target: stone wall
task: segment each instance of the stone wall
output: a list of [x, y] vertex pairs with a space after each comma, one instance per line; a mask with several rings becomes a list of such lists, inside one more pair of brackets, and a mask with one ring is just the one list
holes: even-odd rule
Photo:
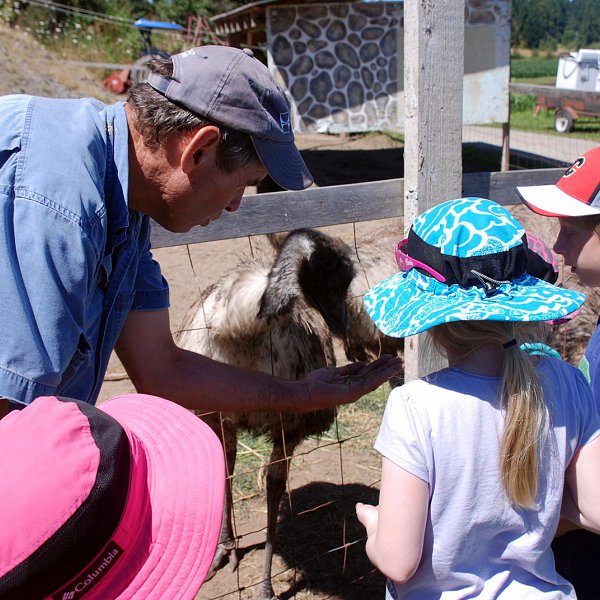
[[[314, 131], [338, 133], [390, 130], [401, 129], [403, 121], [403, 2], [350, 2], [300, 5], [283, 5], [267, 8], [267, 42], [269, 67], [289, 94], [293, 109], [294, 130], [298, 133]], [[509, 32], [509, 0], [467, 0], [465, 6], [466, 29], [473, 27], [490, 27], [492, 71], [503, 51], [494, 40], [501, 28]], [[483, 106], [482, 98], [478, 96], [478, 106]], [[484, 87], [489, 89], [489, 76]]]

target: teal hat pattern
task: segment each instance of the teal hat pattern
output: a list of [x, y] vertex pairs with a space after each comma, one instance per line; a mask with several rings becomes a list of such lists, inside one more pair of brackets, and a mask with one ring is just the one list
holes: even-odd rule
[[[574, 312], [583, 304], [585, 296], [578, 292], [558, 287], [529, 275], [515, 266], [525, 262], [526, 240], [524, 229], [511, 213], [493, 201], [471, 197], [444, 202], [416, 217], [409, 236], [418, 242], [417, 246], [425, 250], [425, 256], [412, 256], [438, 271], [444, 266], [446, 275], [456, 273], [457, 283], [447, 276], [444, 284], [418, 268], [398, 273], [384, 280], [369, 290], [364, 297], [365, 308], [377, 327], [384, 333], [393, 337], [413, 335], [445, 322], [468, 320], [527, 321], [544, 321], [557, 319]], [[465, 284], [467, 275], [461, 278], [461, 271], [468, 271], [468, 281], [476, 280], [477, 284]], [[494, 283], [492, 291], [484, 282], [491, 278]]]

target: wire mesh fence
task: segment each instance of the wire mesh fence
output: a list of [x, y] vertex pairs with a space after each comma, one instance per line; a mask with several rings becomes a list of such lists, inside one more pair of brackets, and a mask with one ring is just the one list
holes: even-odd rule
[[[527, 131], [511, 128], [508, 135], [508, 141], [510, 169], [535, 169], [567, 166], [573, 163], [581, 154], [598, 145], [597, 141], [578, 136], [575, 132], [569, 135]], [[504, 141], [503, 129], [498, 126], [470, 125], [463, 127], [463, 145], [472, 145], [492, 153], [496, 156], [502, 152]]]

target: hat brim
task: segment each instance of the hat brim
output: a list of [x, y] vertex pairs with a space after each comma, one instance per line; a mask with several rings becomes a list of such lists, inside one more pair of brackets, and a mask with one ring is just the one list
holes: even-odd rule
[[474, 320], [518, 321], [548, 321], [563, 317], [575, 311], [583, 304], [585, 296], [578, 292], [558, 287], [526, 274], [511, 283], [503, 284], [494, 296], [487, 297], [482, 287], [463, 288], [456, 284], [448, 286], [413, 269], [391, 276], [369, 290], [364, 297], [365, 308], [376, 325], [383, 333], [393, 337], [404, 337], [420, 333], [439, 324], [455, 321]]
[[[148, 473], [148, 487], [152, 512], [152, 543], [142, 566], [137, 565], [126, 588], [114, 598], [143, 600], [169, 598], [192, 598], [203, 583], [213, 560], [219, 537], [224, 506], [225, 472], [223, 448], [214, 432], [195, 415], [173, 402], [143, 394], [131, 394], [112, 398], [97, 407], [118, 421], [128, 434], [136, 437], [145, 448]], [[172, 585], [176, 580], [177, 595], [172, 593]]]
[[311, 186], [314, 180], [294, 142], [277, 142], [259, 138], [255, 136], [251, 136], [256, 152], [271, 178], [281, 187], [287, 190], [302, 190]]
[[524, 186], [516, 187], [515, 190], [519, 197], [530, 209], [536, 213], [544, 216], [563, 217], [576, 217], [600, 214], [600, 209], [596, 208], [578, 200], [562, 191], [555, 185], [543, 185], [539, 186]]

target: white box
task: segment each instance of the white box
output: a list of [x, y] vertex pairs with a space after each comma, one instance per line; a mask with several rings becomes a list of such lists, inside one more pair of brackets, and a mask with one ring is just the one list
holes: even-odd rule
[[584, 91], [600, 91], [600, 50], [590, 49], [580, 49], [577, 53], [573, 52], [566, 56], [559, 58], [556, 81], [556, 88]]

